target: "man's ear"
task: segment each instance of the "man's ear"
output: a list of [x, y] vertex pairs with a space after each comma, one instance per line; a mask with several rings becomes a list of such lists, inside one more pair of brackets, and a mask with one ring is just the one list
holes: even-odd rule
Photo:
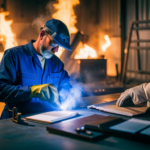
[[42, 39], [45, 34], [45, 31], [43, 29], [40, 33], [40, 38]]

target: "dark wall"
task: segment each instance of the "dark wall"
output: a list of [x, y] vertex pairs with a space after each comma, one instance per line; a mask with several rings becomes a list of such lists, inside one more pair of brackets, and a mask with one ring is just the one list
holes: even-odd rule
[[49, 0], [6, 0], [6, 10], [10, 12], [9, 18], [12, 19], [13, 19], [14, 23], [23, 22], [31, 23], [33, 20], [41, 14], [45, 14], [45, 8], [48, 1]]
[[48, 1], [48, 0], [11, 0], [0, 0], [1, 4], [3, 4], [4, 10], [9, 12], [9, 16], [6, 17], [7, 20], [13, 20], [13, 22], [11, 26], [12, 27], [12, 31], [16, 34], [16, 39], [18, 43], [18, 45], [26, 44], [28, 42], [32, 39], [36, 39], [38, 35], [38, 34], [37, 30], [32, 27], [32, 24], [33, 20], [41, 14], [45, 14], [46, 12], [45, 8]]

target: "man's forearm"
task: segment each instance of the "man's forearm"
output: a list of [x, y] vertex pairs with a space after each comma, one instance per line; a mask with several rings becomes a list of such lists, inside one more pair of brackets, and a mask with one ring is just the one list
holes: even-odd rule
[[8, 84], [1, 82], [0, 83], [0, 102], [10, 103], [17, 102], [29, 101], [30, 99], [30, 91], [31, 87], [29, 86], [24, 86], [18, 85], [16, 86]]

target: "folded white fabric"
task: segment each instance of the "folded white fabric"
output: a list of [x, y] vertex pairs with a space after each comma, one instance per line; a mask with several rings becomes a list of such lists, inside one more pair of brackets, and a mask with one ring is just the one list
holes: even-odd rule
[[150, 98], [150, 83], [144, 83], [142, 84], [134, 87], [126, 90], [126, 91], [122, 93], [118, 100], [117, 99], [116, 105], [122, 107], [120, 106], [125, 106], [131, 104], [131, 103], [136, 105], [142, 103], [147, 102], [147, 100], [149, 104]]

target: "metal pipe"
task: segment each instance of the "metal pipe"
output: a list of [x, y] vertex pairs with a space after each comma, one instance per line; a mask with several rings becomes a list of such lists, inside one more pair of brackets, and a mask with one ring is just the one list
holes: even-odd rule
[[[139, 13], [138, 15], [139, 11], [139, 3], [138, 5], [139, 1], [137, 0], [135, 2], [135, 7], [136, 5], [135, 9], [136, 7], [136, 13], [135, 14], [136, 16], [135, 17], [137, 22], [139, 19]], [[141, 70], [141, 65], [140, 52], [138, 48], [137, 52], [138, 62], [138, 69]], [[137, 30], [136, 31], [138, 41], [139, 39], [139, 34]], [[137, 47], [139, 47], [139, 41], [137, 44]], [[138, 28], [138, 24], [136, 24], [137, 29]]]
[[125, 42], [126, 40], [126, 0], [121, 0], [120, 3], [121, 17], [120, 21], [121, 27], [121, 75], [120, 79], [121, 79], [123, 72], [124, 57]]

